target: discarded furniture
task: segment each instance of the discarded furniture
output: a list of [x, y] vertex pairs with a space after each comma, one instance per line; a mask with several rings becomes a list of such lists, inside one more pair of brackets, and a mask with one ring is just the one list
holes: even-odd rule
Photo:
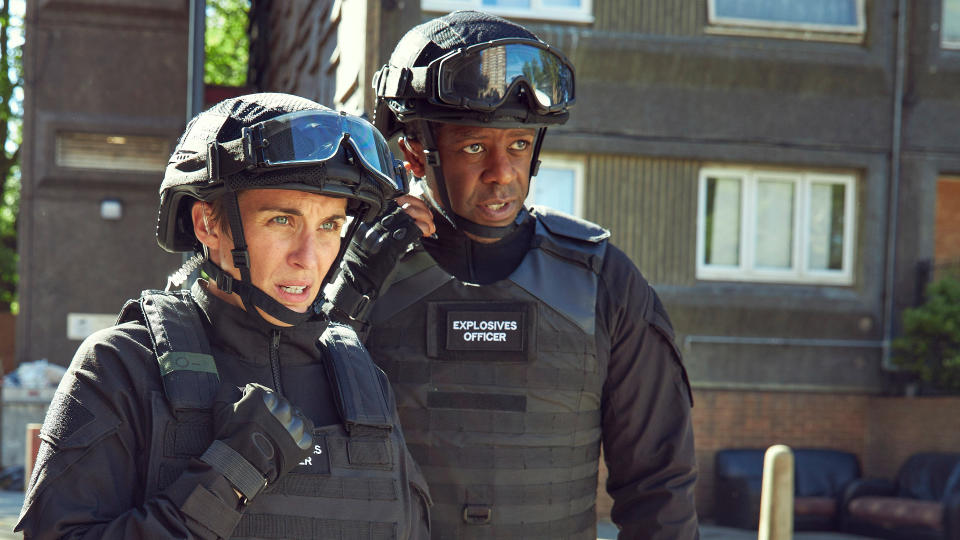
[[872, 478], [859, 480], [847, 487], [843, 500], [843, 529], [848, 532], [879, 538], [910, 540], [960, 540], [960, 453], [918, 453], [909, 457], [900, 468], [894, 480]]
[[[799, 530], [838, 530], [840, 525], [839, 515], [840, 503], [845, 487], [860, 476], [860, 467], [856, 456], [852, 453], [831, 449], [793, 448], [795, 473], [794, 480], [794, 529]], [[764, 453], [764, 449], [724, 449], [715, 453], [714, 492], [716, 523], [720, 525], [756, 530], [758, 526]]]

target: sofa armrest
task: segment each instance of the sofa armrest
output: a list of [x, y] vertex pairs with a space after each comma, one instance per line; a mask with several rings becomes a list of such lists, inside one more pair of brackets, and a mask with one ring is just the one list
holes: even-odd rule
[[960, 493], [953, 493], [945, 496], [943, 500], [943, 514], [944, 540], [960, 540]]
[[895, 486], [890, 480], [879, 478], [867, 478], [851, 481], [843, 491], [841, 502], [841, 512], [845, 511], [851, 501], [856, 498], [866, 496], [894, 496], [896, 492]]
[[724, 526], [751, 529], [756, 529], [759, 521], [760, 499], [760, 489], [755, 479], [740, 477], [738, 478], [722, 478], [717, 480], [715, 484], [715, 512], [717, 524]]

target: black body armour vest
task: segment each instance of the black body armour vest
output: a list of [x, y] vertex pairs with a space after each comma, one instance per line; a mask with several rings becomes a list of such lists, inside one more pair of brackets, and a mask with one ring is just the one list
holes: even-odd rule
[[609, 358], [608, 336], [597, 336], [595, 309], [599, 275], [609, 233], [597, 225], [539, 208], [531, 212], [537, 219], [532, 247], [516, 270], [505, 280], [481, 286], [461, 282], [441, 268], [421, 247], [414, 251], [399, 266], [389, 290], [375, 304], [366, 345], [392, 382], [408, 447], [426, 477], [435, 504], [431, 510], [433, 539], [559, 538], [596, 539], [595, 504], [601, 432], [601, 396]]
[[[394, 539], [403, 537], [409, 528], [410, 504], [406, 474], [402, 465], [404, 440], [395, 427], [393, 409], [385, 388], [386, 382], [351, 328], [331, 323], [319, 340], [327, 346], [324, 360], [343, 423], [316, 428], [313, 455], [254, 498], [245, 511], [231, 538], [313, 539], [334, 538]], [[154, 353], [160, 365], [165, 395], [152, 395], [153, 429], [147, 467], [147, 498], [162, 490], [179, 477], [192, 458], [200, 456], [212, 442], [212, 406], [219, 384], [216, 365], [195, 304], [187, 291], [144, 291], [140, 299], [128, 301], [120, 315], [120, 321], [137, 320], [145, 323], [150, 331]]]

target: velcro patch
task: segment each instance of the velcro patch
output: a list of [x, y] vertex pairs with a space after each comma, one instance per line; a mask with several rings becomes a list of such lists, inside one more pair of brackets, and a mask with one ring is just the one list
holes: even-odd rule
[[298, 474], [317, 474], [330, 475], [330, 459], [325, 435], [321, 433], [315, 433], [313, 439], [313, 449], [312, 454], [304, 459], [292, 472]]
[[492, 300], [480, 301], [429, 302], [427, 313], [427, 353], [429, 357], [450, 361], [515, 362], [528, 362], [535, 358], [537, 351], [537, 304], [533, 302]]
[[523, 351], [524, 317], [524, 312], [460, 311], [451, 311], [447, 313], [446, 336], [446, 349], [451, 350], [486, 350]]
[[57, 391], [54, 396], [49, 409], [53, 414], [48, 414], [41, 433], [58, 446], [68, 442], [72, 436], [95, 419], [95, 415], [74, 397], [68, 393]]

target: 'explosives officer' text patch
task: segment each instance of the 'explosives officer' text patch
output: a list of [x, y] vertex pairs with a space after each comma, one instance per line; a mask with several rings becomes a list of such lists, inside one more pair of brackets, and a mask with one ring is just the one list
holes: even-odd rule
[[524, 313], [520, 311], [448, 311], [446, 321], [446, 349], [451, 350], [474, 350], [523, 351]]
[[429, 302], [427, 306], [426, 343], [428, 357], [453, 362], [530, 362], [535, 358], [537, 351], [537, 304], [533, 302], [494, 300], [467, 300], [463, 301]]

